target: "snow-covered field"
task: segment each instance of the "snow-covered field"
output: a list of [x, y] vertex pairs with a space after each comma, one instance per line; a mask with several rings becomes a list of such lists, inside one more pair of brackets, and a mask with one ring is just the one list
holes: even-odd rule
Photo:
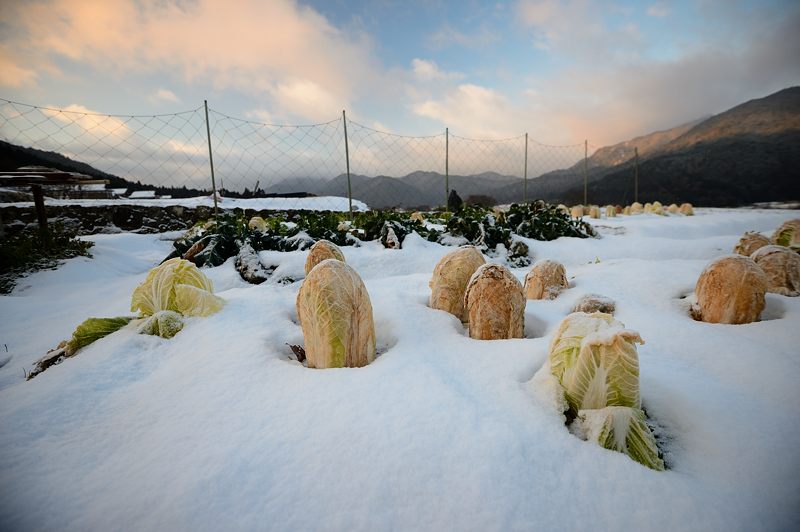
[[[524, 340], [472, 341], [456, 317], [427, 307], [428, 282], [436, 261], [452, 249], [409, 236], [402, 250], [384, 250], [377, 242], [343, 249], [347, 260], [364, 278], [374, 309], [380, 357], [362, 369], [312, 370], [290, 359], [289, 344], [303, 343], [294, 305], [300, 283], [248, 285], [240, 279], [231, 262], [207, 271], [227, 307], [209, 318], [192, 318], [175, 338], [167, 340], [122, 329], [27, 383], [22, 373], [86, 317], [129, 315], [130, 294], [148, 270], [170, 252], [169, 235], [94, 235], [93, 259], [74, 258], [58, 270], [38, 273], [21, 281], [13, 294], [0, 298], [0, 529], [15, 530], [780, 530], [800, 529], [800, 299], [769, 294], [761, 322], [734, 326], [695, 322], [687, 315], [687, 296], [707, 262], [730, 251], [745, 230], [771, 231], [798, 211], [700, 210], [695, 217], [637, 216], [598, 221], [603, 238], [528, 241], [536, 259], [549, 258], [564, 262], [572, 286], [553, 301], [527, 301]], [[647, 341], [639, 348], [642, 402], [659, 430], [669, 471], [656, 472], [572, 435], [531, 378], [545, 361], [552, 331], [579, 297], [592, 291], [617, 301], [617, 317]], [[262, 260], [280, 266], [273, 277], [302, 276], [305, 253], [263, 252]], [[521, 280], [527, 269], [513, 270]]]

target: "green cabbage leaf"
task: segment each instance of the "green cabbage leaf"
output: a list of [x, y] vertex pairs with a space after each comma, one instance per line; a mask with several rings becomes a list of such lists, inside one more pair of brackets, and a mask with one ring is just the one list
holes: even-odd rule
[[113, 318], [88, 318], [77, 327], [73, 333], [71, 338], [67, 343], [69, 349], [74, 352], [120, 329], [129, 323], [134, 318], [130, 317], [117, 317]]

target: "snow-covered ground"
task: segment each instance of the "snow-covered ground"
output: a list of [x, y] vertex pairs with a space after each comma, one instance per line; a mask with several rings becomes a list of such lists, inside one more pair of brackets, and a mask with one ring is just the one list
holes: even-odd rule
[[[232, 209], [236, 208], [262, 210], [318, 210], [349, 211], [348, 197], [326, 196], [302, 198], [269, 198], [241, 199], [225, 197], [218, 201], [218, 208], [225, 209]], [[90, 199], [83, 199], [79, 200], [46, 198], [44, 206], [71, 206], [94, 207], [128, 205], [164, 207], [171, 206], [196, 207], [200, 206], [213, 207], [213, 196], [202, 196], [204, 197], [161, 199], [121, 198], [108, 200]], [[34, 202], [11, 202], [9, 203], [0, 203], [0, 207], [34, 207]], [[353, 210], [368, 211], [367, 205], [360, 201], [353, 199]]]
[[[706, 263], [730, 251], [745, 230], [771, 231], [798, 211], [700, 210], [695, 217], [637, 216], [598, 221], [603, 239], [528, 241], [536, 259], [549, 258], [564, 262], [572, 285], [554, 301], [528, 301], [524, 340], [472, 341], [454, 316], [427, 307], [429, 277], [438, 259], [451, 249], [410, 236], [401, 250], [386, 250], [376, 243], [344, 248], [346, 259], [364, 278], [374, 309], [380, 357], [362, 369], [312, 370], [290, 359], [289, 344], [303, 343], [294, 305], [300, 283], [249, 285], [240, 280], [231, 262], [206, 271], [228, 305], [210, 318], [194, 318], [170, 341], [122, 329], [27, 383], [22, 372], [86, 317], [127, 315], [131, 292], [170, 250], [169, 235], [95, 235], [94, 259], [75, 258], [56, 271], [41, 272], [22, 280], [13, 294], [0, 298], [0, 529], [23, 530], [798, 530], [800, 517], [800, 299], [769, 294], [761, 322], [735, 326], [697, 323], [688, 316], [686, 299]], [[660, 473], [573, 436], [531, 380], [545, 360], [551, 333], [579, 297], [591, 291], [617, 301], [617, 317], [647, 341], [639, 350], [643, 404], [658, 427], [669, 470]], [[274, 277], [302, 276], [305, 253], [264, 252], [263, 261], [279, 265]], [[513, 270], [521, 280], [526, 269]]]

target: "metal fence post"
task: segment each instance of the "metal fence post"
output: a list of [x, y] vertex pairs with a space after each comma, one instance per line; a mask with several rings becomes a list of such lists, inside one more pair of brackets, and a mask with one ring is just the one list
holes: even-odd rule
[[524, 172], [523, 193], [523, 203], [527, 203], [527, 182], [528, 160], [528, 134], [526, 131], [525, 136], [525, 143], [524, 166]]
[[445, 203], [445, 211], [448, 212], [449, 210], [449, 128], [446, 128], [446, 134], [445, 167], [445, 190], [446, 194]]
[[216, 218], [218, 212], [217, 197], [217, 192], [215, 182], [215, 177], [211, 141], [210, 128], [208, 115], [208, 111], [207, 100], [204, 100], [205, 118], [207, 129], [207, 135], [209, 155], [209, 159], [211, 175], [212, 185], [212, 191], [214, 206], [214, 214]]
[[588, 140], [585, 140], [584, 168], [584, 198], [583, 205], [586, 206], [588, 205]]
[[348, 196], [350, 219], [353, 220], [352, 192], [351, 185], [350, 167], [349, 160], [349, 148], [347, 131], [346, 120], [346, 113], [343, 109], [342, 114], [344, 133], [345, 150], [346, 162], [346, 169], [348, 192]]
[[639, 170], [638, 151], [638, 147], [635, 147], [635, 162], [634, 183], [635, 187], [634, 194], [634, 202], [638, 202], [638, 184]]

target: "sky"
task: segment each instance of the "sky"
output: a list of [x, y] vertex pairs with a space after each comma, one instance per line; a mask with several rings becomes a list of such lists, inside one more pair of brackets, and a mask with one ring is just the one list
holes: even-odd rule
[[685, 1], [521, 0], [515, 2], [354, 0], [105, 0], [0, 0], [0, 97], [31, 104], [115, 114], [153, 114], [195, 109], [207, 98], [212, 109], [254, 121], [276, 124], [305, 124], [335, 120], [345, 108], [350, 119], [376, 129], [407, 135], [436, 135], [448, 127], [455, 136], [496, 139], [529, 133], [538, 143], [575, 144], [588, 139], [592, 146], [603, 146], [714, 114], [740, 103], [800, 83], [800, 1], [689, 0]]

